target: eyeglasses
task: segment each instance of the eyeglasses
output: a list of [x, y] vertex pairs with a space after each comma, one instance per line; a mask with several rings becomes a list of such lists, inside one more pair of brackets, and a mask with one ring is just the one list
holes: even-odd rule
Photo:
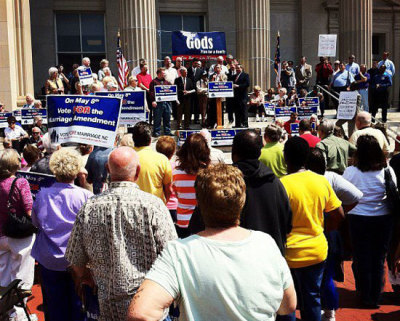
[[40, 132], [34, 132], [31, 134], [40, 134]]

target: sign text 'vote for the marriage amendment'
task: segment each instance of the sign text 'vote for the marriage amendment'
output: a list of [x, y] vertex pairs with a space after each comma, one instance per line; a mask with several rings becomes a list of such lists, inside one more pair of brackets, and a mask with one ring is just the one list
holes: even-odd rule
[[122, 99], [111, 97], [65, 95], [66, 96], [51, 95], [47, 96], [48, 122], [49, 134], [51, 138], [52, 142], [61, 144], [70, 142], [94, 145], [104, 147], [113, 147], [120, 114]]

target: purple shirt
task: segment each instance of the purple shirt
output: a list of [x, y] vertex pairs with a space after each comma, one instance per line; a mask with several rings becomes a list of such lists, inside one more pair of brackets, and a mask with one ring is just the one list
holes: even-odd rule
[[[367, 78], [367, 81], [365, 82], [358, 83], [358, 89], [367, 89], [369, 87], [370, 77], [369, 73], [365, 73], [364, 76], [365, 77]], [[361, 76], [358, 74], [353, 78], [357, 81], [361, 80]]]
[[71, 184], [57, 182], [50, 187], [41, 189], [37, 195], [33, 205], [32, 219], [35, 225], [40, 229], [32, 249], [31, 255], [42, 265], [49, 270], [60, 271], [65, 271], [69, 264], [65, 258], [65, 253], [68, 242], [75, 220], [77, 214], [82, 206], [93, 194], [86, 190]]

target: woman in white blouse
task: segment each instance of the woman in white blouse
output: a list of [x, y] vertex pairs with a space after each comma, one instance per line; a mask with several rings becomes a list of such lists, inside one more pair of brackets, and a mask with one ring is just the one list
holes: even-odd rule
[[378, 308], [379, 301], [383, 282], [384, 264], [389, 244], [392, 226], [392, 216], [388, 206], [385, 185], [385, 170], [389, 171], [395, 184], [396, 178], [393, 169], [387, 165], [385, 156], [378, 142], [375, 137], [368, 135], [358, 137], [357, 144], [357, 150], [355, 156], [355, 165], [347, 168], [342, 176], [356, 186], [363, 194], [363, 196], [356, 207], [349, 211], [350, 232], [353, 248], [353, 271], [355, 279], [357, 291], [361, 294], [361, 304], [368, 308]]

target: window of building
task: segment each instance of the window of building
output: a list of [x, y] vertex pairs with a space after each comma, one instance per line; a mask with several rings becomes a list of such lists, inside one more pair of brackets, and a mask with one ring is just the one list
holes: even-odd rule
[[82, 58], [88, 56], [91, 60], [91, 65], [94, 72], [98, 70], [100, 61], [106, 57], [106, 53], [104, 19], [104, 14], [100, 13], [56, 13], [55, 17], [56, 33], [56, 44], [57, 64], [63, 64], [67, 73], [71, 71], [73, 63], [81, 64]]
[[188, 15], [166, 14], [160, 14], [160, 28], [159, 39], [160, 53], [159, 60], [166, 56], [171, 56], [172, 54], [171, 32], [174, 31], [181, 30], [195, 32], [205, 32], [205, 22], [204, 15]]
[[384, 34], [373, 34], [372, 43], [372, 51], [373, 59], [377, 59], [380, 60], [383, 52], [384, 51], [386, 50], [385, 45], [386, 39], [386, 35]]

